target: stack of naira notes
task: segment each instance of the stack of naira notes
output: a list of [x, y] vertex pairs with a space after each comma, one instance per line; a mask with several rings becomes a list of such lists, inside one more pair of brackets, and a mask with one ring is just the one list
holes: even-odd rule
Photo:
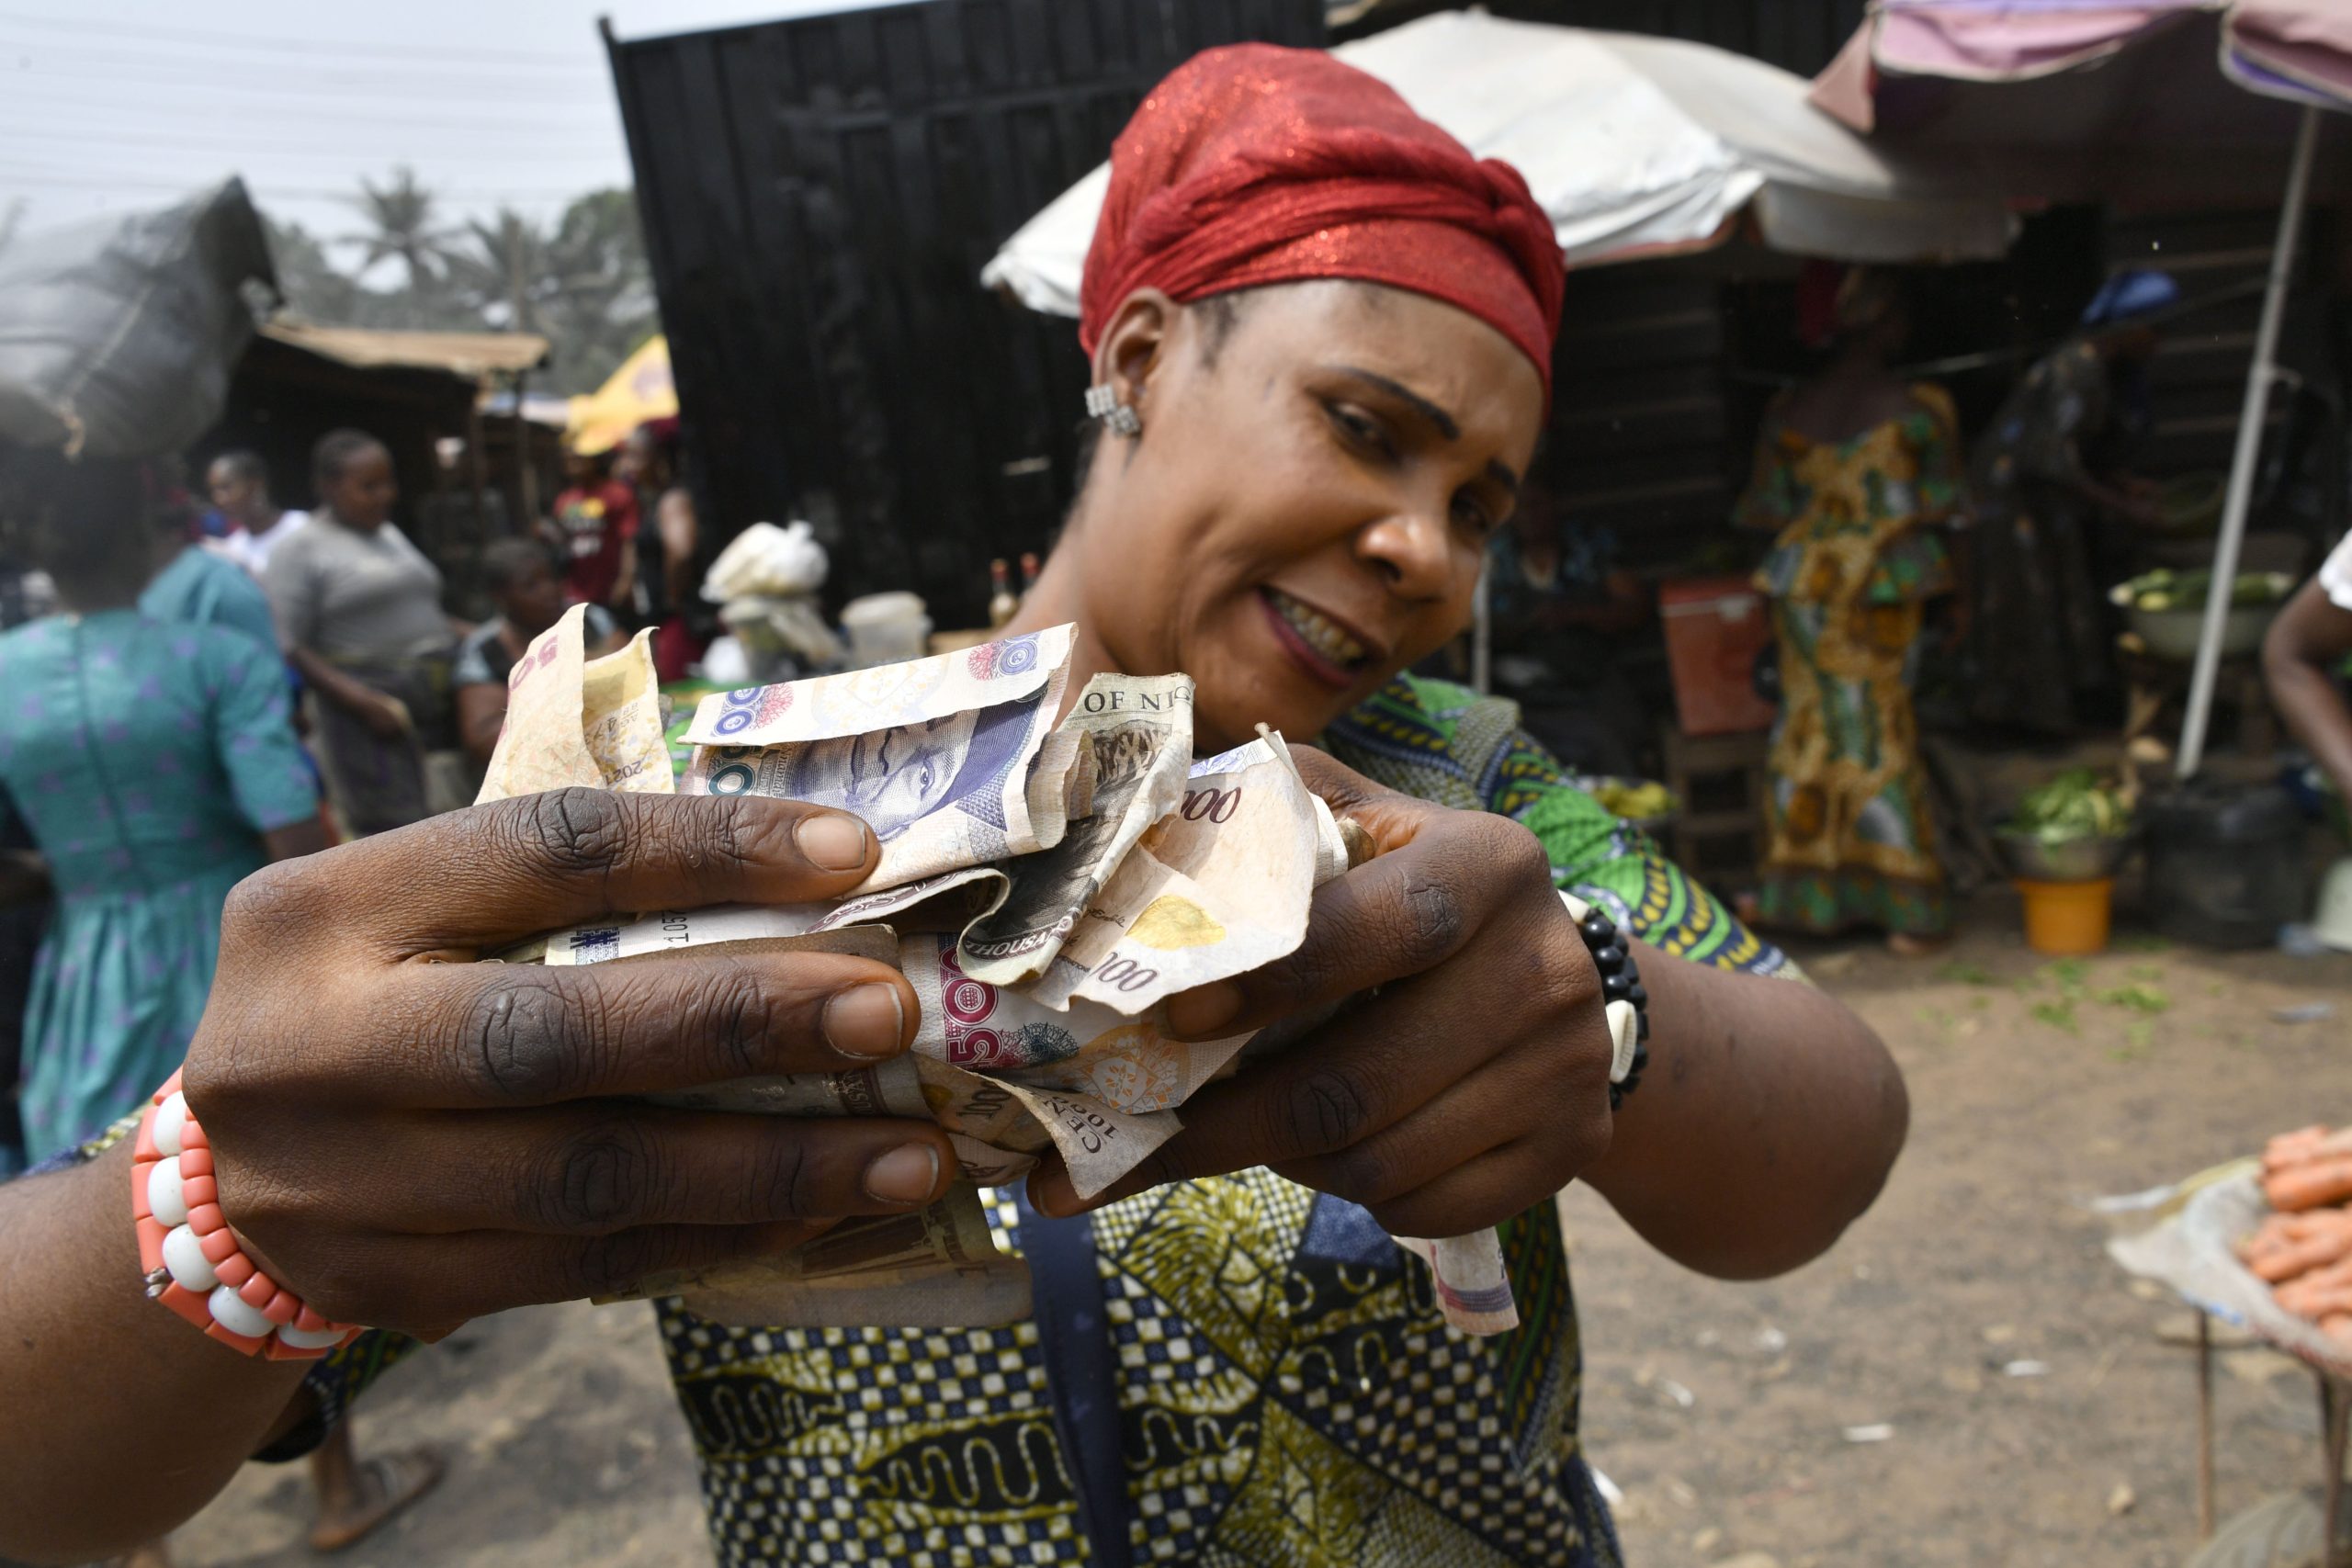
[[[723, 945], [854, 953], [894, 964], [912, 984], [922, 1016], [912, 1052], [870, 1069], [741, 1078], [661, 1098], [682, 1108], [791, 1116], [878, 1116], [931, 1119], [949, 1133], [963, 1176], [943, 1201], [908, 1214], [847, 1220], [788, 1254], [644, 1280], [630, 1296], [673, 1295], [710, 1320], [745, 1325], [986, 1326], [1018, 1320], [1031, 1309], [1028, 1268], [994, 1244], [977, 1189], [1021, 1180], [1048, 1151], [1057, 1154], [1081, 1198], [1099, 1195], [1180, 1130], [1185, 1101], [1308, 1021], [1207, 1042], [1170, 1039], [1156, 1022], [1163, 998], [1281, 959], [1304, 941], [1314, 890], [1368, 853], [1366, 836], [1308, 790], [1279, 733], [1196, 761], [1189, 676], [1096, 675], [1068, 701], [1074, 628], [1065, 626], [914, 661], [707, 696], [685, 734], [695, 751], [682, 780], [673, 776], [647, 635], [610, 656], [586, 660], [577, 607], [533, 643], [510, 675], [510, 709], [480, 798], [482, 802], [578, 784], [628, 792], [767, 795], [841, 808], [868, 822], [881, 843], [877, 870], [838, 902], [630, 912], [530, 941], [496, 960], [553, 965], [652, 962], [677, 949]], [[1458, 1328], [1495, 1334], [1518, 1322], [1495, 1232], [1433, 1241], [1399, 1238], [1436, 1270], [1438, 1298]]]

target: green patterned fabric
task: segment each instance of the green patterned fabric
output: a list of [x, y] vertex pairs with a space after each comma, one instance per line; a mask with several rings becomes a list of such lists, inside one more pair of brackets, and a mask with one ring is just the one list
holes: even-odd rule
[[1574, 781], [1539, 743], [1519, 728], [1516, 705], [1453, 683], [1405, 674], [1326, 732], [1322, 742], [1334, 757], [1384, 785], [1458, 809], [1492, 811], [1520, 821], [1545, 846], [1556, 886], [1601, 908], [1623, 928], [1674, 956], [1710, 965], [1770, 975], [1795, 975], [1794, 965], [1778, 947], [1756, 937], [1713, 895], [1683, 874], [1644, 832], [1616, 818]]

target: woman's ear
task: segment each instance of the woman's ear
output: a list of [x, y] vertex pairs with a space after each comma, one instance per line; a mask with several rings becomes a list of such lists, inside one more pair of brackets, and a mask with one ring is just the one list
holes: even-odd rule
[[1153, 377], [1166, 362], [1166, 352], [1181, 307], [1157, 288], [1142, 288], [1127, 296], [1113, 314], [1095, 347], [1092, 368], [1095, 384], [1110, 386], [1121, 402], [1145, 414], [1148, 387]]

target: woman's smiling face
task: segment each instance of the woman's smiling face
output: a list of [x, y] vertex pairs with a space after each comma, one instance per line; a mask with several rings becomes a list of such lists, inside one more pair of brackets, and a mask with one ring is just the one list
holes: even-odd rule
[[1081, 621], [1117, 669], [1138, 674], [1182, 670], [1196, 678], [1196, 750], [1246, 740], [1261, 721], [1304, 740], [1466, 626], [1487, 537], [1509, 518], [1541, 427], [1544, 390], [1535, 368], [1502, 334], [1470, 314], [1424, 296], [1371, 284], [1321, 281], [1271, 287], [1185, 309], [1148, 291], [1130, 299], [1110, 321], [1095, 355], [1097, 378], [1117, 387], [1143, 421], [1139, 437], [1102, 436], [1080, 510]]

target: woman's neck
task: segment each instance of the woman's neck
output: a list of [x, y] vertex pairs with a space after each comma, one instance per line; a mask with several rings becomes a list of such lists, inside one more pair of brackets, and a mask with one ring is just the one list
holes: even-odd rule
[[1064, 544], [1051, 554], [1012, 619], [997, 635], [1008, 637], [1030, 634], [1069, 622], [1077, 625], [1060, 716], [1066, 715], [1089, 680], [1098, 673], [1119, 672], [1117, 665], [1083, 613], [1078, 552], [1067, 536], [1080, 525], [1074, 517], [1066, 530]]

